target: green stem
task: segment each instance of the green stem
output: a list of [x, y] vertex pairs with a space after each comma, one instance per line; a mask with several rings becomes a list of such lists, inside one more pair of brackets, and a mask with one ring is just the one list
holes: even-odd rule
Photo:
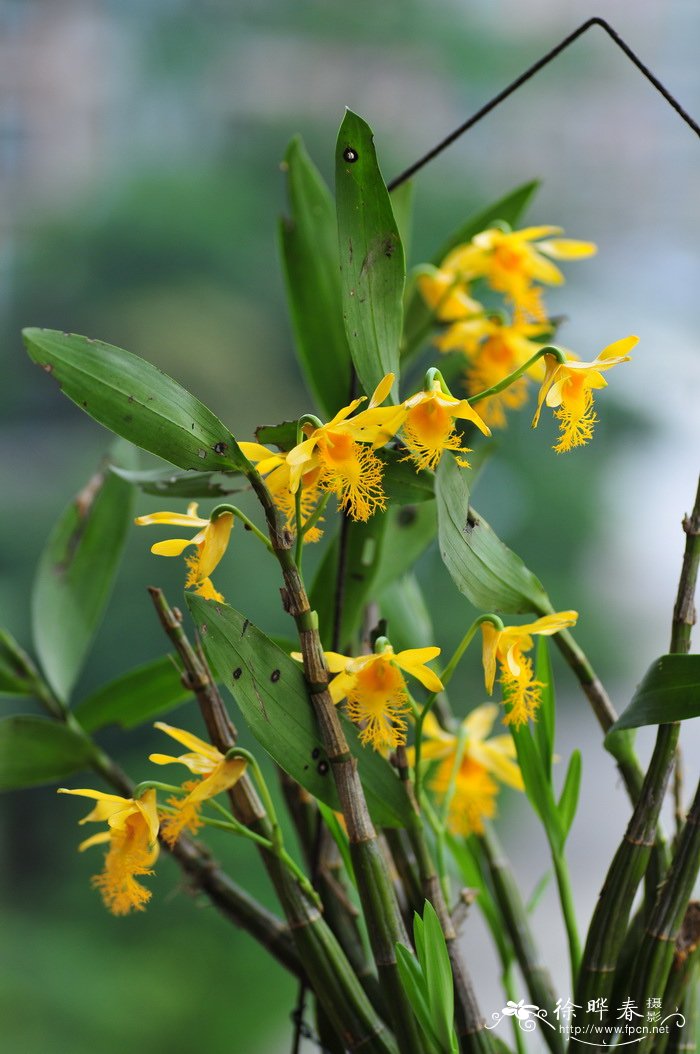
[[473, 396], [469, 397], [467, 401], [471, 404], [499, 393], [516, 381], [524, 374], [541, 358], [546, 354], [556, 358], [561, 365], [567, 361], [566, 354], [560, 349], [553, 345], [547, 345], [536, 352], [521, 366], [501, 381]]
[[[490, 622], [498, 629], [503, 630], [502, 620], [494, 614], [485, 614], [478, 617], [470, 626], [457, 647], [440, 677], [443, 687], [447, 687], [457, 667], [478, 629], [485, 622]], [[420, 809], [422, 801], [422, 784], [421, 761], [423, 729], [425, 720], [432, 709], [439, 693], [432, 693], [426, 701], [417, 717], [415, 728], [414, 783], [416, 800]]]
[[270, 541], [250, 519], [237, 507], [227, 503], [223, 503], [216, 507], [212, 513], [212, 520], [217, 513], [229, 512], [243, 523], [244, 527], [251, 532], [264, 544], [268, 551], [272, 552], [272, 547]]
[[552, 858], [561, 908], [567, 934], [572, 981], [572, 986], [576, 986], [581, 960], [581, 949], [578, 931], [573, 894], [568, 867], [564, 853], [559, 851], [552, 845]]
[[[296, 948], [310, 986], [321, 1001], [336, 1031], [343, 1035], [348, 1051], [362, 1050], [362, 1054], [399, 1054], [396, 1043], [375, 1011], [350, 966], [339, 944], [314, 903], [289, 872], [285, 863], [274, 853], [260, 847], [262, 859], [287, 918]], [[188, 685], [196, 696], [211, 739], [223, 754], [235, 745], [236, 733], [203, 657], [194, 651], [178, 619], [159, 589], [149, 589], [150, 594], [164, 630], [175, 646], [184, 664]], [[232, 807], [238, 819], [272, 841], [272, 827], [252, 784], [245, 773], [229, 792]], [[258, 474], [251, 470], [267, 493]], [[286, 535], [280, 526], [280, 540]], [[270, 506], [275, 508], [268, 494]]]
[[[557, 996], [549, 971], [544, 963], [534, 938], [526, 906], [522, 898], [509, 861], [492, 826], [486, 823], [482, 834], [477, 837], [491, 881], [492, 890], [533, 1003], [546, 1009], [551, 1018], [557, 1000]], [[560, 1033], [545, 1028], [543, 1035], [553, 1054], [561, 1054], [564, 1047]], [[496, 943], [500, 952], [500, 941]]]

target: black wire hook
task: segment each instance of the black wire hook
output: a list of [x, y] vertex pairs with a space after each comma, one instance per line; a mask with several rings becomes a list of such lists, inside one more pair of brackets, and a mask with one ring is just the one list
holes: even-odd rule
[[599, 17], [592, 17], [580, 26], [549, 51], [457, 128], [387, 185], [390, 191], [404, 183], [425, 166], [535, 75], [589, 29], [594, 26], [601, 27], [634, 65], [664, 98], [690, 128], [700, 137], [700, 125], [694, 120], [607, 21]]

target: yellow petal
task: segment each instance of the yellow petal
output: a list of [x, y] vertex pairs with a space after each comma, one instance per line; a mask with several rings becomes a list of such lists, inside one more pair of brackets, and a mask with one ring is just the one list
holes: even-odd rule
[[242, 758], [236, 758], [223, 761], [212, 774], [198, 783], [187, 796], [187, 800], [193, 803], [205, 801], [229, 789], [236, 784], [245, 771], [248, 762]]
[[395, 375], [392, 373], [387, 373], [377, 386], [370, 400], [369, 407], [372, 408], [380, 406], [390, 393], [395, 380]]
[[481, 742], [476, 745], [473, 752], [469, 751], [471, 757], [506, 784], [520, 791], [525, 790], [521, 772], [517, 762], [511, 759], [501, 747], [501, 741], [508, 741], [512, 744], [512, 738], [504, 736], [492, 739], [486, 742]]
[[476, 425], [484, 435], [491, 436], [491, 430], [485, 423], [478, 413], [467, 400], [461, 400], [451, 412], [453, 417], [470, 421]]
[[276, 455], [268, 448], [260, 444], [252, 442], [240, 442], [238, 445], [246, 458], [255, 463]]
[[169, 557], [180, 556], [186, 547], [195, 544], [194, 539], [170, 539], [158, 542], [151, 546], [151, 552], [157, 555]]
[[500, 634], [492, 622], [486, 621], [481, 624], [482, 636], [482, 661], [484, 669], [485, 681], [485, 686], [489, 696], [493, 692], [496, 670], [496, 658]]
[[496, 704], [486, 703], [477, 707], [467, 715], [462, 724], [467, 734], [469, 741], [470, 753], [472, 744], [482, 740], [486, 738], [494, 725], [500, 709]]
[[111, 831], [103, 831], [95, 834], [84, 840], [79, 844], [78, 849], [81, 852], [90, 847], [97, 844], [102, 844], [111, 841]]
[[200, 550], [197, 570], [199, 579], [209, 578], [227, 550], [234, 521], [233, 514], [229, 512], [224, 512], [215, 519], [211, 521], [205, 532], [203, 543]]
[[337, 704], [347, 697], [348, 692], [354, 683], [354, 677], [350, 674], [340, 672], [332, 679], [329, 685], [329, 691], [333, 702]]
[[411, 665], [402, 665], [404, 670], [416, 679], [429, 691], [433, 693], [439, 692], [443, 690], [443, 685], [440, 679], [431, 669], [424, 665]]
[[614, 342], [609, 345], [599, 354], [598, 358], [606, 360], [612, 358], [619, 358], [622, 362], [628, 354], [639, 342], [639, 336], [631, 335]]
[[136, 804], [143, 818], [149, 833], [149, 841], [151, 845], [156, 842], [158, 836], [159, 826], [159, 819], [157, 809], [156, 790], [152, 788], [147, 790], [141, 798], [136, 800]]
[[517, 240], [531, 241], [540, 239], [552, 234], [557, 234], [562, 233], [562, 227], [542, 225], [540, 226], [533, 226], [514, 231], [510, 236]]
[[578, 617], [578, 612], [570, 610], [550, 614], [539, 619], [532, 623], [523, 625], [519, 627], [514, 627], [520, 634], [545, 635], [551, 635], [562, 629], [576, 624]]
[[[333, 673], [338, 673], [344, 671], [350, 660], [345, 656], [335, 652], [329, 651], [325, 651], [324, 654], [329, 671]], [[300, 652], [298, 656], [301, 658]]]
[[[137, 517], [134, 522], [138, 525], [169, 525], [191, 527], [204, 527], [208, 525], [209, 521], [195, 515], [191, 515], [188, 510], [187, 514], [168, 512], [155, 513], [143, 516]], [[197, 509], [196, 502], [189, 506]]]
[[212, 745], [206, 742], [188, 731], [169, 725], [163, 722], [155, 722], [154, 727], [165, 733], [195, 753], [217, 762], [221, 760], [223, 756], [220, 751]]
[[557, 259], [574, 259], [588, 257], [597, 253], [597, 247], [595, 243], [571, 239], [550, 239], [552, 240], [542, 241], [537, 245], [537, 249], [542, 252]]

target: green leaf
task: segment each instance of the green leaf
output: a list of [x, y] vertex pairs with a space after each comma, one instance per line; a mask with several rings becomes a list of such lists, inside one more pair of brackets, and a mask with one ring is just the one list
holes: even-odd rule
[[[339, 646], [341, 650], [349, 646], [360, 624], [366, 604], [408, 571], [435, 537], [435, 503], [426, 502], [414, 506], [390, 507], [386, 513], [376, 514], [366, 523], [349, 522], [347, 530], [347, 557], [343, 601], [342, 621]], [[332, 647], [339, 540], [337, 536], [328, 548], [315, 576], [310, 599], [312, 608], [317, 611], [322, 639], [327, 649]]]
[[405, 276], [404, 253], [390, 198], [378, 166], [370, 128], [360, 117], [348, 110], [341, 125], [336, 147], [336, 191], [342, 302], [346, 333], [357, 375], [366, 393], [370, 394], [385, 374], [392, 372], [398, 376]]
[[259, 426], [255, 431], [257, 441], [261, 444], [275, 446], [281, 451], [285, 452], [290, 450], [296, 445], [297, 437], [297, 421], [284, 422], [277, 425], [266, 426], [268, 425]]
[[351, 358], [343, 322], [336, 217], [332, 195], [308, 155], [300, 137], [294, 137], [286, 153], [284, 167], [286, 172], [291, 216], [280, 223], [280, 240], [288, 300], [298, 355], [308, 386], [319, 406], [330, 419], [348, 401], [351, 379]]
[[421, 967], [417, 959], [408, 948], [398, 942], [395, 946], [398, 970], [402, 986], [413, 1008], [424, 1035], [424, 1041], [426, 1054], [444, 1054], [438, 1038], [434, 1031], [427, 996], [425, 981]]
[[397, 450], [386, 448], [375, 452], [384, 465], [383, 476], [383, 488], [389, 504], [415, 504], [435, 499], [434, 489], [435, 482], [433, 473], [425, 470], [418, 471], [413, 463], [407, 460], [405, 449]]
[[579, 796], [582, 770], [582, 758], [579, 750], [575, 750], [571, 755], [561, 795], [557, 807], [564, 840], [567, 837], [576, 814]]
[[[340, 808], [333, 778], [318, 730], [301, 667], [235, 609], [187, 593], [187, 602], [202, 639], [207, 656], [217, 677], [230, 691], [255, 738], [282, 768], [313, 795], [335, 810]], [[410, 809], [402, 786], [388, 762], [377, 752], [362, 747], [355, 727], [343, 717], [343, 726], [351, 749], [358, 761], [358, 767], [371, 815], [378, 826], [406, 826], [410, 821]]]
[[524, 782], [526, 795], [539, 816], [552, 843], [559, 847], [563, 844], [561, 826], [552, 788], [547, 776], [545, 765], [535, 741], [529, 723], [518, 726], [514, 724], [509, 726], [516, 748], [518, 762]]
[[161, 497], [176, 498], [215, 498], [237, 492], [241, 488], [231, 487], [231, 481], [236, 474], [232, 473], [175, 472], [171, 469], [129, 470], [110, 465], [112, 471], [126, 481], [140, 488], [143, 492]]
[[[44, 672], [52, 688], [61, 699], [67, 699], [79, 675], [110, 595], [132, 518], [133, 489], [130, 485], [109, 471], [106, 464], [86, 485], [65, 510], [54, 527], [38, 565], [32, 595], [32, 615], [34, 644]], [[124, 465], [134, 461], [135, 452], [124, 444], [118, 444], [116, 459]]]
[[19, 645], [8, 631], [0, 630], [0, 694], [5, 694], [13, 696], [31, 695], [35, 694], [38, 675], [35, 667], [30, 658]]
[[495, 533], [481, 516], [469, 507], [469, 489], [467, 480], [453, 456], [443, 456], [436, 477], [436, 489], [440, 550], [443, 561], [458, 589], [479, 609], [486, 611], [516, 613], [552, 610], [548, 598], [540, 582], [515, 553], [502, 543]]
[[450, 961], [444, 936], [440, 922], [434, 908], [430, 902], [426, 900], [423, 913], [424, 929], [425, 972], [428, 1000], [435, 1029], [444, 1048], [449, 1051], [452, 1045], [453, 1016], [454, 1012], [454, 988]]
[[390, 192], [390, 197], [392, 208], [400, 234], [406, 260], [409, 256], [413, 218], [414, 183], [409, 179]]
[[667, 654], [654, 661], [639, 684], [629, 705], [611, 728], [605, 740], [622, 730], [651, 725], [687, 720], [700, 716], [700, 654]]
[[379, 599], [380, 613], [387, 622], [387, 634], [396, 652], [411, 648], [434, 646], [436, 638], [431, 617], [421, 589], [415, 575], [409, 573], [393, 582], [384, 589]]
[[555, 718], [556, 712], [554, 683], [547, 637], [540, 635], [536, 639], [535, 678], [542, 686], [540, 693], [541, 700], [537, 715], [537, 720], [534, 725], [534, 735], [545, 766], [548, 779], [551, 781], [555, 733]]
[[191, 691], [183, 686], [181, 675], [170, 656], [165, 656], [134, 669], [98, 690], [76, 707], [75, 715], [85, 729], [91, 733], [109, 724], [116, 724], [125, 729], [133, 728], [156, 716], [164, 713], [191, 697]]
[[17, 715], [0, 720], [0, 790], [10, 790], [50, 783], [89, 766], [93, 748], [89, 741], [60, 723], [41, 717], [30, 715]]
[[177, 382], [141, 358], [111, 345], [81, 336], [46, 329], [28, 328], [22, 332], [29, 356], [55, 379], [64, 393], [91, 417], [118, 435], [182, 468], [203, 471], [215, 471], [245, 467], [241, 456], [229, 431], [211, 411]]
[[[528, 205], [539, 185], [539, 181], [532, 181], [522, 185], [485, 208], [472, 215], [449, 236], [432, 258], [431, 263], [438, 267], [450, 251], [460, 244], [468, 243], [479, 232], [489, 228], [499, 221], [515, 226]], [[417, 286], [413, 285], [406, 309], [405, 334], [403, 345], [404, 352], [418, 350], [421, 344], [420, 335], [428, 336], [433, 320], [432, 313], [422, 298]]]

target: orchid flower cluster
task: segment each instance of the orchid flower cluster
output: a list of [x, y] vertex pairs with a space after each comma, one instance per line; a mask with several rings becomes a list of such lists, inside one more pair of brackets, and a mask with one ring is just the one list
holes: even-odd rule
[[[677, 837], [670, 843], [659, 836], [659, 817], [683, 719], [694, 710], [689, 650], [690, 626], [674, 613], [671, 653], [653, 663], [621, 718], [574, 634], [579, 613], [551, 600], [542, 581], [473, 508], [472, 493], [492, 434], [537, 386], [533, 427], [547, 405], [559, 423], [558, 454], [589, 443], [596, 420], [593, 398], [611, 368], [628, 360], [637, 337], [615, 341], [589, 362], [551, 343], [557, 326], [546, 310], [543, 289], [565, 280], [554, 262], [589, 258], [596, 249], [549, 226], [513, 229], [536, 185], [524, 185], [470, 219], [408, 283], [404, 242], [367, 124], [348, 110], [337, 141], [335, 201], [297, 139], [286, 157], [292, 215], [281, 226], [281, 245], [298, 359], [315, 401], [313, 412], [260, 429], [246, 442], [192, 393], [146, 361], [112, 345], [54, 330], [26, 329], [28, 354], [82, 410], [126, 441], [66, 511], [40, 564], [34, 606], [35, 662], [0, 630], [0, 689], [36, 699], [45, 711], [0, 719], [0, 785], [13, 789], [93, 771], [110, 789], [60, 787], [60, 793], [92, 799], [92, 810], [79, 822], [105, 825], [78, 846], [106, 850], [93, 884], [108, 910], [119, 916], [145, 909], [160, 848], [170, 853], [191, 884], [313, 991], [325, 1049], [372, 1054], [496, 1054], [500, 1049], [478, 1007], [456, 921], [473, 895], [491, 932], [509, 1005], [518, 1007], [511, 981], [516, 960], [533, 1007], [554, 1014], [557, 994], [539, 953], [528, 910], [495, 829], [511, 792], [525, 795], [546, 836], [567, 941], [576, 1006], [589, 1008], [628, 988], [642, 999], [652, 983], [677, 1005], [693, 969], [669, 958], [688, 912], [700, 835], [699, 797], [684, 819], [682, 790], [676, 790]], [[629, 830], [612, 860], [582, 948], [565, 848], [577, 810], [582, 764], [577, 750], [558, 766], [552, 641], [593, 707], [632, 803]], [[166, 510], [137, 515], [135, 525], [171, 530], [150, 547], [155, 556], [184, 558], [185, 615], [154, 585], [148, 591], [169, 650], [82, 700], [73, 695], [134, 515], [131, 502], [136, 487], [164, 501]], [[93, 736], [113, 721], [129, 728], [157, 719], [154, 727], [184, 748], [179, 755], [150, 752], [153, 766], [186, 768], [180, 784], [149, 778], [135, 785]], [[281, 603], [293, 636], [271, 636], [251, 619], [242, 579], [220, 592], [222, 562], [250, 561], [253, 549], [279, 569]], [[259, 852], [278, 907], [264, 906], [200, 841], [210, 828], [234, 834]], [[687, 611], [700, 558], [699, 506], [686, 522], [687, 545], [676, 612]], [[194, 696], [209, 738], [161, 719]], [[628, 729], [659, 723], [653, 760], [645, 772]], [[240, 720], [279, 779], [276, 793], [267, 786], [256, 752], [237, 745]], [[444, 603], [460, 640], [450, 656], [431, 615]], [[284, 800], [303, 866], [285, 846], [286, 826], [278, 821], [276, 797]], [[427, 580], [419, 563], [432, 548], [447, 577]], [[135, 457], [134, 445], [167, 463], [143, 470]], [[245, 514], [227, 496], [244, 490], [252, 500]], [[463, 687], [454, 677], [466, 654], [473, 662]], [[561, 1036], [544, 1034], [553, 1054], [563, 1054]], [[634, 895], [645, 872], [649, 879], [633, 916]], [[236, 706], [235, 724], [228, 715], [224, 690]]]
[[[570, 352], [557, 361], [552, 355], [537, 356], [557, 327], [545, 310], [542, 285], [560, 286], [565, 276], [552, 261], [590, 258], [598, 249], [593, 243], [558, 237], [561, 227], [541, 226], [512, 231], [504, 225], [477, 233], [470, 242], [451, 249], [438, 268], [426, 265], [418, 269], [418, 286], [425, 301], [443, 327], [434, 342], [442, 353], [457, 352], [465, 360], [464, 385], [470, 397], [481, 396], [480, 412], [486, 424], [499, 428], [506, 427], [506, 411], [520, 409], [527, 400], [528, 379], [541, 384], [533, 424], [536, 428], [543, 403], [554, 409], [560, 425], [560, 439], [553, 449], [560, 454], [590, 441], [597, 418], [593, 406], [593, 390], [607, 385], [602, 372], [629, 359], [628, 352], [636, 345], [638, 338], [630, 336], [607, 346], [593, 362], [584, 363]], [[480, 283], [504, 298], [504, 310], [488, 310], [471, 295], [474, 284]], [[502, 381], [515, 375], [511, 383], [501, 390]], [[484, 397], [482, 393], [492, 388], [499, 390]]]

